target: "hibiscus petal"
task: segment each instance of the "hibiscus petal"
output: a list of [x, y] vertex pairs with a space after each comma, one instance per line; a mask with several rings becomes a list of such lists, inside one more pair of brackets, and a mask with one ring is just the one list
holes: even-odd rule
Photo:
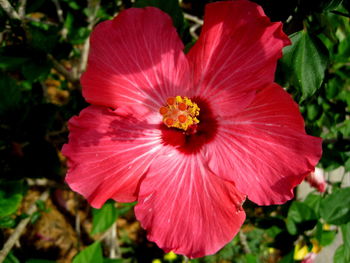
[[167, 252], [172, 251], [179, 254], [183, 254], [191, 258], [212, 254], [221, 248], [235, 236], [245, 219], [245, 214], [241, 206], [244, 201], [245, 197], [237, 191], [233, 183], [224, 180], [212, 174], [206, 167], [200, 155], [184, 155], [173, 149], [168, 155], [158, 157], [151, 167], [140, 188], [139, 202], [135, 209], [135, 213], [143, 228], [148, 229], [148, 239], [157, 243], [158, 246]]
[[114, 111], [104, 107], [96, 106], [90, 106], [82, 111], [78, 117], [73, 117], [69, 122], [69, 143], [64, 145], [62, 152], [68, 159], [68, 164], [69, 168], [66, 179], [67, 182], [72, 189], [86, 197], [91, 205], [97, 208], [101, 207], [106, 200], [111, 199], [122, 202], [130, 202], [136, 200], [140, 180], [148, 168], [161, 146], [159, 131], [153, 127], [158, 127], [159, 124], [152, 124], [151, 120], [145, 116], [141, 117], [136, 115], [131, 115], [130, 110], [126, 109]]
[[289, 94], [275, 83], [269, 87], [259, 92], [251, 105], [235, 116], [219, 120], [217, 136], [214, 143], [208, 144], [206, 152], [210, 167], [215, 173], [224, 178], [235, 182], [237, 189], [243, 193], [247, 194], [249, 199], [260, 205], [281, 204], [293, 197], [293, 188], [302, 181], [305, 175], [313, 171], [322, 154], [322, 139], [310, 136], [305, 133], [303, 120], [299, 112], [297, 104], [293, 101]]
[[282, 32], [282, 23], [271, 23], [264, 13], [261, 7], [254, 3], [244, 0], [219, 2], [206, 5], [204, 24], [200, 37], [188, 54], [189, 63], [194, 69], [194, 80], [196, 89], [193, 95], [198, 96], [205, 94], [217, 108], [216, 112], [220, 115], [236, 112], [248, 105], [254, 97], [255, 90], [260, 89], [273, 82], [277, 60], [282, 56], [282, 48], [290, 43], [289, 38]]
[[126, 104], [141, 103], [157, 110], [164, 102], [167, 97], [176, 96], [178, 88], [185, 89], [188, 84], [188, 63], [183, 51], [183, 46], [169, 16], [156, 8], [149, 7], [142, 9], [131, 8], [122, 12], [113, 20], [102, 22], [96, 27], [91, 36], [90, 43], [91, 44], [87, 69], [81, 79], [85, 99], [91, 104], [107, 106], [114, 108]]

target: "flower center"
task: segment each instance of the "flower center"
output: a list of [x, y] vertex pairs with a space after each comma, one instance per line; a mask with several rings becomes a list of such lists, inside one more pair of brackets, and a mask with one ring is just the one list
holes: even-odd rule
[[185, 131], [190, 127], [199, 123], [198, 117], [200, 109], [197, 104], [193, 102], [187, 97], [175, 96], [177, 97], [171, 97], [167, 99], [167, 105], [163, 106], [158, 110], [163, 117], [163, 122], [167, 127], [171, 127], [181, 129]]
[[[167, 128], [172, 126], [165, 125], [164, 121], [160, 123], [159, 128], [162, 134], [162, 144], [172, 146], [182, 153], [185, 154], [196, 154], [201, 150], [203, 146], [212, 141], [215, 137], [217, 133], [218, 127], [218, 123], [216, 118], [214, 115], [209, 103], [205, 100], [199, 97], [192, 98], [192, 105], [195, 100], [196, 107], [199, 109], [200, 107], [200, 123], [197, 122], [191, 125], [189, 125], [187, 130], [185, 131], [181, 129]], [[198, 113], [194, 115], [198, 117]]]

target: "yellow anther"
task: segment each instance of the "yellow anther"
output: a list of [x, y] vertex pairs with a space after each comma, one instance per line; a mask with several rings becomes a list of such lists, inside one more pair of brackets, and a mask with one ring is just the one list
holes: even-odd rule
[[171, 97], [166, 100], [167, 104], [166, 106], [162, 106], [159, 111], [163, 117], [163, 121], [166, 126], [169, 127], [181, 129], [186, 131], [190, 125], [194, 125], [199, 123], [198, 117], [200, 109], [197, 104], [193, 102], [187, 97], [175, 96], [177, 97]]

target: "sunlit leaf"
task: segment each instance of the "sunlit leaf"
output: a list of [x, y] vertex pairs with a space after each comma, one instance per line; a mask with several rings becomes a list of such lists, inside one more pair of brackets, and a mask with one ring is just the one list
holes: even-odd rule
[[22, 181], [0, 181], [0, 217], [2, 217], [10, 215], [15, 212], [16, 212], [22, 200], [24, 187]]
[[94, 209], [92, 210], [93, 220], [93, 225], [91, 233], [93, 234], [100, 233], [105, 231], [112, 226], [112, 225], [116, 220], [118, 216], [117, 209], [115, 206], [115, 202], [109, 202], [105, 203], [101, 209]]
[[344, 249], [344, 256], [348, 263], [349, 261], [350, 263], [350, 222], [347, 223], [341, 226], [341, 230], [343, 239]]
[[350, 187], [341, 189], [331, 194], [325, 198], [321, 201], [320, 210], [321, 217], [327, 222], [331, 224], [340, 225], [346, 223], [350, 221]]
[[344, 245], [340, 245], [342, 246], [339, 246], [335, 252], [333, 259], [333, 263], [347, 263], [350, 262], [346, 260], [345, 256], [345, 252]]
[[322, 199], [322, 197], [318, 194], [316, 194], [310, 193], [306, 198], [303, 203], [307, 205], [311, 208], [313, 209], [317, 216], [319, 213], [320, 203]]
[[317, 37], [310, 35], [305, 31], [299, 31], [291, 36], [292, 45], [285, 47], [283, 51], [284, 55], [281, 61], [287, 71], [290, 70], [289, 74], [292, 74], [294, 84], [299, 87], [302, 95], [302, 99], [312, 96], [320, 87], [324, 79], [328, 60], [328, 54], [327, 50], [321, 41]]
[[10, 216], [6, 216], [4, 217], [0, 217], [0, 228], [10, 228], [14, 227], [16, 223], [14, 219]]
[[115, 202], [113, 201], [109, 201], [105, 203], [101, 209], [94, 209], [92, 210], [93, 220], [92, 234], [100, 233], [105, 231], [112, 226], [112, 224], [116, 221], [119, 216], [123, 215], [129, 211], [135, 204], [136, 203], [125, 203], [121, 205], [118, 207], [115, 206]]
[[98, 263], [103, 263], [103, 257], [101, 243], [97, 241], [91, 245], [86, 248], [76, 255], [73, 260], [73, 263], [85, 263], [89, 262]]

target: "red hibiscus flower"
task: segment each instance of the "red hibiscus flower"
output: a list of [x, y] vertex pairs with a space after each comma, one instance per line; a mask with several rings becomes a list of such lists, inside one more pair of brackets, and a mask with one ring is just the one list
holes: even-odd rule
[[164, 250], [186, 255], [192, 258], [215, 253], [235, 236], [245, 219], [242, 204], [247, 196], [250, 200], [260, 205], [281, 204], [293, 197], [293, 189], [313, 170], [321, 155], [321, 139], [309, 136], [305, 133], [303, 120], [296, 104], [288, 93], [273, 82], [277, 60], [281, 57], [281, 49], [291, 42], [283, 32], [281, 23], [272, 23], [265, 15], [261, 7], [245, 0], [218, 2], [207, 5], [201, 36], [188, 54], [183, 54], [184, 47], [168, 15], [155, 8], [129, 9], [120, 13], [115, 19], [99, 24], [91, 35], [91, 47], [87, 70], [82, 76], [83, 96], [91, 105], [69, 121], [69, 143], [64, 146], [63, 152], [68, 158], [69, 169], [65, 180], [73, 190], [85, 196], [92, 206], [98, 208], [109, 199], [124, 202], [138, 201], [135, 210], [136, 217], [148, 232], [148, 238]]

